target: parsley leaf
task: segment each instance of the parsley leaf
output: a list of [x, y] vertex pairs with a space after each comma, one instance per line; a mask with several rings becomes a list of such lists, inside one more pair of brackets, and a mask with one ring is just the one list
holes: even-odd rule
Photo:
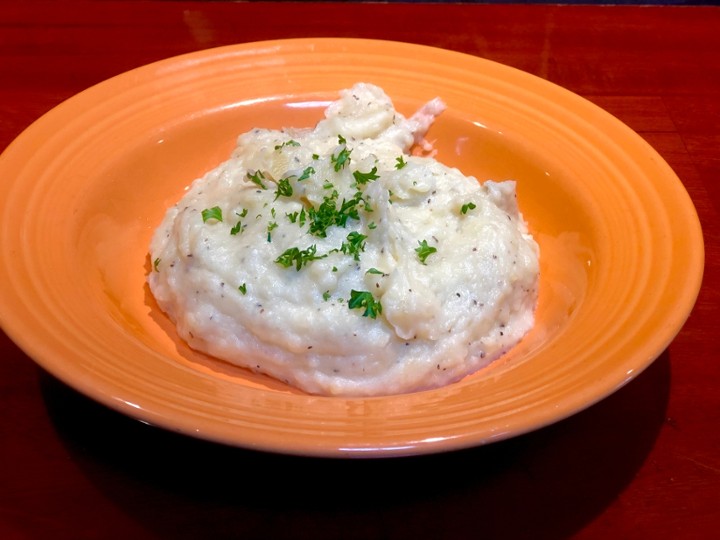
[[335, 224], [337, 215], [336, 200], [338, 195], [337, 191], [333, 191], [331, 195], [324, 197], [322, 202], [317, 209], [311, 207], [308, 212], [311, 222], [309, 228], [309, 232], [314, 235], [320, 237], [325, 237], [327, 229], [331, 226]]
[[283, 178], [278, 181], [277, 186], [275, 198], [276, 201], [280, 196], [291, 197], [293, 194], [293, 189], [290, 183], [289, 178]]
[[[236, 235], [244, 230], [246, 226], [242, 225], [241, 220], [239, 220], [236, 225], [231, 228], [230, 233], [232, 235]], [[241, 218], [246, 217], [248, 213], [248, 209], [244, 208], [239, 214], [236, 210], [235, 214]]]
[[373, 167], [371, 171], [365, 173], [358, 171], [353, 171], [353, 176], [357, 184], [362, 185], [366, 184], [370, 181], [373, 181], [379, 178], [379, 175], [377, 173], [377, 167]]
[[476, 206], [473, 202], [470, 202], [463, 204], [461, 208], [461, 213], [465, 215], [468, 211], [476, 208]]
[[405, 161], [403, 156], [400, 156], [396, 158], [396, 163], [395, 167], [398, 171], [399, 170], [406, 166], [407, 162]]
[[230, 234], [232, 235], [236, 235], [244, 230], [245, 226], [243, 226], [241, 221], [238, 221], [235, 226], [231, 227]]
[[297, 223], [301, 227], [303, 226], [306, 220], [306, 212], [304, 207], [299, 212], [297, 211], [290, 213], [286, 213], [286, 216], [290, 222], [294, 224]]
[[347, 148], [346, 143], [346, 139], [340, 135], [338, 135], [338, 139], [339, 143], [342, 147], [337, 154], [332, 154], [330, 159], [333, 164], [335, 172], [338, 172], [342, 169], [349, 164], [351, 151]]
[[304, 250], [294, 247], [286, 250], [274, 261], [284, 267], [288, 268], [295, 265], [297, 272], [299, 270], [313, 260], [324, 258], [327, 255], [317, 256], [316, 253], [316, 246], [314, 244]]
[[343, 242], [340, 249], [341, 252], [347, 255], [352, 255], [356, 262], [360, 257], [360, 253], [364, 251], [365, 247], [365, 242], [366, 236], [356, 231], [353, 231], [347, 235], [347, 242]]
[[382, 313], [382, 304], [374, 298], [370, 292], [364, 291], [351, 290], [350, 300], [348, 302], [348, 309], [364, 309], [363, 316], [375, 319], [378, 314]]
[[244, 283], [238, 287], [238, 289], [244, 296], [247, 292], [247, 288], [246, 283]]
[[300, 182], [307, 179], [313, 174], [315, 173], [315, 169], [311, 166], [307, 166], [303, 171], [303, 172], [300, 177], [298, 177], [297, 181]]
[[256, 171], [252, 173], [248, 171], [246, 177], [261, 188], [263, 189], [267, 189], [263, 182], [266, 178], [264, 174], [260, 171]]
[[427, 244], [427, 240], [418, 241], [419, 247], [415, 249], [419, 259], [422, 264], [426, 264], [426, 260], [428, 256], [432, 254], [437, 252], [436, 248]]
[[288, 140], [290, 141], [286, 141], [281, 144], [275, 146], [273, 150], [277, 150], [281, 149], [286, 146], [300, 146], [300, 143], [294, 140]]
[[278, 223], [273, 221], [268, 224], [267, 229], [267, 242], [271, 242], [271, 233], [274, 229], [278, 227]]
[[202, 210], [201, 214], [204, 223], [211, 219], [217, 220], [219, 222], [223, 222], [222, 211], [219, 205], [211, 208]]

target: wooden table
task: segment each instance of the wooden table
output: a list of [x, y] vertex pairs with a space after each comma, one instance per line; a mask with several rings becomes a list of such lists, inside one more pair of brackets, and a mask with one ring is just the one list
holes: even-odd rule
[[41, 370], [4, 335], [0, 333], [0, 539], [290, 538], [333, 539], [411, 538], [720, 539], [720, 235], [720, 7], [614, 7], [527, 5], [163, 2], [0, 2], [0, 7], [0, 150], [45, 111], [84, 88], [142, 64], [181, 53], [237, 42], [306, 36], [351, 36], [416, 42], [466, 52], [514, 66], [569, 88], [612, 112], [647, 139], [675, 169], [695, 203], [705, 232], [707, 262], [703, 289], [684, 329], [650, 368], [622, 390], [580, 414], [542, 430], [494, 445], [441, 455], [385, 460], [329, 460], [271, 455], [217, 445], [164, 432], [109, 411], [73, 391]]

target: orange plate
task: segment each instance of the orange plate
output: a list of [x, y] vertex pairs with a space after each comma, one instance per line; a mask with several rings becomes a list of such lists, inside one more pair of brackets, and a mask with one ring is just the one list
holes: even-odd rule
[[[200, 438], [267, 451], [316, 456], [381, 456], [421, 454], [484, 444], [530, 431], [567, 417], [612, 393], [647, 367], [677, 334], [693, 307], [701, 282], [704, 258], [701, 230], [692, 202], [675, 174], [653, 149], [621, 122], [577, 95], [521, 71], [471, 56], [412, 44], [367, 40], [322, 38], [251, 43], [202, 51], [144, 66], [94, 86], [58, 106], [29, 127], [0, 157], [0, 321], [7, 334], [41, 366], [84, 394], [140, 420]], [[238, 134], [253, 127], [312, 126], [339, 90], [362, 80], [383, 86], [401, 112], [409, 114], [426, 101], [439, 95], [449, 106], [429, 132], [441, 160], [481, 179], [517, 179], [520, 206], [541, 247], [541, 294], [535, 328], [520, 345], [495, 364], [455, 384], [436, 390], [389, 397], [347, 399], [312, 396], [188, 350], [154, 303], [145, 284], [150, 236], [167, 207], [180, 197], [186, 185], [228, 157]]]

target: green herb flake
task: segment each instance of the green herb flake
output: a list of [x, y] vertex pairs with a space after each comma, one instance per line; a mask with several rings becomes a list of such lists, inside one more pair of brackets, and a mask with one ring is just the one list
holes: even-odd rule
[[315, 174], [315, 169], [311, 166], [307, 166], [303, 171], [303, 172], [300, 177], [298, 177], [297, 181], [300, 182], [310, 178], [311, 175]]
[[356, 231], [353, 231], [347, 235], [347, 241], [342, 243], [340, 250], [344, 254], [353, 256], [354, 260], [359, 260], [360, 253], [364, 251], [365, 247], [365, 242], [366, 236]]
[[379, 178], [379, 176], [377, 173], [377, 167], [373, 167], [369, 172], [365, 173], [358, 171], [353, 171], [353, 176], [355, 180], [358, 185], [364, 185], [371, 181], [373, 181]]
[[278, 264], [286, 268], [288, 268], [295, 265], [297, 271], [310, 262], [319, 259], [323, 258], [327, 255], [317, 256], [316, 253], [316, 245], [312, 245], [304, 250], [294, 247], [286, 250], [274, 261]]
[[400, 156], [396, 158], [396, 162], [395, 167], [398, 171], [399, 170], [403, 168], [407, 165], [407, 162], [405, 161], [403, 156]]
[[288, 140], [290, 141], [286, 141], [281, 144], [275, 146], [273, 150], [279, 150], [286, 146], [292, 146], [296, 147], [300, 146], [300, 143], [294, 140]]
[[418, 241], [419, 247], [414, 250], [418, 255], [419, 260], [422, 264], [426, 264], [426, 260], [428, 256], [432, 254], [437, 252], [436, 248], [428, 245], [426, 240]]
[[238, 287], [239, 292], [244, 295], [247, 293], [247, 288], [246, 283], [244, 283]]
[[461, 208], [461, 213], [466, 215], [468, 211], [476, 208], [475, 204], [471, 202], [470, 202], [463, 204]]
[[275, 201], [281, 196], [287, 197], [291, 197], [293, 194], [293, 189], [290, 183], [289, 178], [283, 178], [277, 182], [277, 187], [275, 197]]
[[257, 171], [253, 173], [247, 171], [247, 178], [257, 185], [263, 189], [268, 189], [262, 181], [267, 179], [261, 171]]
[[153, 262], [153, 269], [155, 272], [159, 272], [159, 265], [161, 261], [161, 259], [160, 258], [156, 258]]
[[331, 296], [329, 291], [325, 291], [322, 296], [324, 301], [328, 301], [329, 300]]
[[324, 197], [323, 201], [317, 209], [311, 207], [308, 211], [308, 216], [311, 222], [309, 228], [309, 232], [314, 235], [320, 237], [326, 237], [328, 228], [332, 226], [346, 227], [348, 219], [359, 220], [359, 215], [357, 207], [359, 203], [363, 202], [362, 193], [358, 191], [352, 199], [346, 200], [344, 198], [338, 209], [337, 203], [338, 193], [334, 189], [331, 194]]
[[348, 303], [348, 309], [364, 309], [363, 316], [375, 319], [378, 314], [382, 313], [382, 304], [374, 298], [370, 292], [364, 291], [351, 290], [351, 294]]
[[274, 229], [278, 227], [278, 226], [277, 222], [270, 222], [267, 227], [267, 242], [271, 242], [272, 238], [271, 237], [271, 233]]
[[244, 230], [245, 226], [243, 226], [241, 221], [238, 221], [235, 226], [231, 227], [230, 234], [232, 235], [236, 235]]
[[291, 213], [286, 213], [286, 216], [291, 223], [296, 224], [296, 223], [301, 227], [303, 226], [306, 220], [306, 213], [303, 207], [300, 212], [296, 211]]
[[366, 274], [373, 274], [380, 275], [384, 275], [384, 273], [376, 268], [372, 267], [366, 271]]
[[335, 224], [337, 213], [336, 204], [337, 192], [333, 191], [332, 195], [325, 196], [322, 202], [317, 209], [311, 208], [307, 211], [311, 222], [309, 228], [309, 232], [314, 235], [320, 237], [327, 237], [326, 231], [329, 227]]
[[352, 151], [347, 148], [345, 138], [338, 134], [338, 139], [339, 143], [342, 147], [337, 154], [331, 155], [330, 159], [335, 171], [338, 172], [350, 163], [350, 155]]
[[211, 208], [202, 210], [201, 214], [204, 223], [212, 219], [221, 222], [223, 221], [222, 210], [219, 206], [216, 206]]

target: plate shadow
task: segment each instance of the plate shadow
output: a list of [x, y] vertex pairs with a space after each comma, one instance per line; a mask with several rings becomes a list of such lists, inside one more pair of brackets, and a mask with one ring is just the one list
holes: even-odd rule
[[611, 396], [572, 417], [532, 433], [482, 447], [425, 456], [375, 459], [328, 459], [287, 456], [229, 447], [180, 435], [144, 424], [93, 402], [42, 371], [39, 385], [53, 426], [82, 472], [107, 498], [158, 537], [178, 539], [208, 538], [337, 539], [409, 538], [453, 538], [552, 539], [567, 538], [598, 516], [628, 485], [649, 454], [666, 419], [671, 369], [667, 350], [643, 373]]

